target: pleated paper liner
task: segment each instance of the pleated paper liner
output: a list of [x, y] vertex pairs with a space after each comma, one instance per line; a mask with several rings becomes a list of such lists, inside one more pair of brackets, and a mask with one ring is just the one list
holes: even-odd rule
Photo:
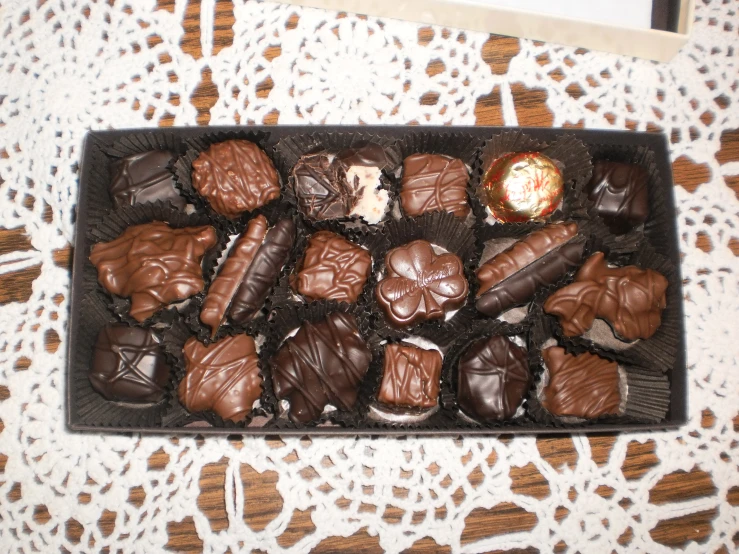
[[[208, 344], [219, 340], [233, 331], [248, 334], [259, 332], [268, 326], [267, 317], [274, 303], [280, 304], [284, 301], [280, 291], [282, 281], [286, 281], [288, 272], [294, 261], [305, 239], [305, 231], [299, 219], [293, 212], [289, 211], [282, 214], [275, 212], [261, 214], [265, 216], [271, 229], [280, 219], [290, 218], [296, 225], [296, 238], [287, 261], [281, 269], [278, 277], [273, 284], [262, 308], [245, 324], [237, 324], [227, 317], [216, 333], [215, 338], [211, 338], [212, 334], [212, 329], [200, 320], [200, 313], [211, 284], [220, 271], [226, 260], [230, 255], [236, 241], [246, 229], [249, 222], [260, 214], [253, 211], [250, 218], [244, 221], [240, 221], [233, 229], [227, 249], [223, 250], [212, 271], [210, 280], [204, 292], [194, 297], [185, 309], [181, 310], [182, 319], [202, 343]], [[227, 315], [231, 307], [230, 303], [225, 315]]]
[[[85, 295], [80, 304], [80, 322], [77, 340], [69, 369], [72, 375], [69, 408], [74, 417], [74, 424], [104, 427], [129, 427], [133, 430], [160, 427], [163, 415], [166, 411], [175, 383], [175, 370], [170, 364], [170, 374], [163, 399], [156, 403], [140, 404], [107, 400], [92, 388], [89, 378], [95, 345], [100, 331], [108, 324], [120, 324], [106, 306], [106, 299], [94, 292]], [[156, 331], [155, 336], [162, 338]]]
[[115, 208], [110, 191], [112, 172], [112, 163], [125, 157], [145, 152], [164, 150], [171, 152], [173, 156], [169, 166], [170, 170], [176, 159], [184, 150], [184, 142], [173, 133], [132, 132], [120, 138], [108, 146], [102, 145], [92, 150], [93, 158], [90, 177], [87, 189], [87, 213], [94, 219]]
[[[383, 230], [388, 243], [388, 251], [420, 239], [442, 248], [448, 252], [459, 256], [463, 264], [465, 280], [470, 283], [479, 258], [479, 253], [473, 230], [466, 226], [464, 221], [447, 212], [431, 212], [415, 218], [404, 218], [387, 222]], [[408, 334], [418, 335], [449, 325], [459, 315], [459, 311], [449, 319], [421, 322], [407, 328], [398, 328], [388, 321], [376, 298], [376, 294], [371, 294], [369, 306], [377, 324], [377, 333], [386, 338], [399, 338]], [[383, 254], [379, 282], [385, 277], [386, 269]], [[472, 301], [472, 293], [471, 289], [464, 304], [460, 307], [460, 311]]]
[[[270, 341], [270, 332], [267, 327], [262, 333], [250, 334], [258, 346], [259, 370], [262, 377], [262, 391], [259, 400], [255, 402], [250, 415], [243, 421], [237, 422], [225, 420], [212, 411], [190, 412], [181, 404], [178, 394], [179, 385], [186, 374], [186, 368], [183, 350], [185, 344], [193, 335], [190, 330], [183, 322], [178, 320], [164, 333], [163, 341], [165, 350], [175, 369], [175, 387], [169, 400], [167, 412], [163, 419], [163, 423], [168, 426], [177, 427], [196, 424], [193, 422], [206, 422], [210, 427], [221, 428], [227, 428], [236, 430], [251, 427], [262, 427], [272, 418], [271, 407], [274, 402], [271, 396], [271, 389], [265, 369], [269, 353], [264, 348]], [[244, 334], [240, 329], [228, 328], [220, 338]]]
[[663, 255], [670, 255], [670, 239], [674, 218], [666, 206], [665, 194], [663, 180], [656, 162], [655, 152], [644, 146], [608, 145], [590, 145], [589, 149], [594, 163], [598, 161], [611, 161], [640, 166], [647, 171], [648, 179], [647, 189], [648, 193], [649, 215], [645, 223], [624, 234], [619, 235], [619, 239], [626, 241], [631, 240], [635, 237], [646, 236], [657, 252]]
[[[587, 198], [583, 193], [584, 186], [590, 180], [592, 173], [592, 164], [590, 155], [584, 143], [572, 135], [563, 134], [551, 143], [542, 143], [520, 131], [505, 131], [485, 142], [476, 161], [473, 173], [473, 186], [474, 194], [484, 204], [479, 191], [484, 174], [494, 161], [509, 153], [532, 152], [540, 152], [561, 165], [564, 184], [564, 195], [561, 205], [551, 214], [546, 217], [546, 221], [556, 221], [564, 219], [579, 219], [586, 218], [589, 205]], [[481, 221], [488, 220], [489, 211], [486, 209]]]
[[[185, 141], [186, 151], [178, 157], [173, 166], [176, 185], [187, 199], [199, 209], [203, 210], [212, 217], [224, 220], [229, 223], [235, 224], [250, 217], [250, 212], [246, 212], [240, 217], [230, 219], [214, 210], [207, 199], [199, 194], [192, 184], [192, 164], [201, 154], [214, 144], [231, 140], [247, 140], [257, 145], [270, 159], [274, 163], [273, 151], [266, 146], [271, 133], [263, 131], [253, 131], [244, 129], [231, 131], [210, 133], [189, 138]], [[282, 197], [282, 192], [281, 197], [272, 201], [266, 205], [259, 208], [266, 209], [269, 205], [280, 201]], [[283, 191], [284, 186], [280, 185]]]
[[[616, 355], [626, 363], [636, 366], [659, 370], [663, 372], [669, 371], [674, 365], [681, 338], [679, 284], [677, 271], [671, 261], [657, 253], [645, 240], [636, 252], [614, 264], [619, 266], [634, 265], [644, 269], [652, 269], [663, 275], [669, 281], [666, 293], [666, 306], [661, 315], [661, 325], [652, 337], [629, 342], [618, 339], [604, 321], [597, 319], [592, 329], [581, 336], [575, 337], [565, 336], [558, 322], [553, 332], [561, 342], [574, 346], [595, 347], [602, 351]], [[537, 297], [537, 301], [543, 304], [547, 297], [556, 290], [570, 284], [575, 277], [572, 276], [556, 285], [543, 290]], [[612, 263], [611, 257], [607, 256], [605, 261]]]
[[[395, 199], [394, 174], [401, 161], [395, 139], [388, 136], [359, 132], [334, 133], [326, 132], [316, 132], [288, 136], [282, 139], [274, 147], [275, 163], [284, 183], [283, 194], [286, 201], [299, 211], [298, 200], [295, 195], [295, 186], [292, 170], [299, 160], [304, 156], [324, 152], [331, 154], [335, 154], [346, 148], [357, 148], [369, 143], [381, 146], [386, 154], [387, 162], [381, 169], [380, 190], [388, 191], [389, 199], [384, 213], [381, 217], [380, 224], [386, 219]], [[369, 224], [366, 219], [358, 215], [353, 215], [332, 220], [348, 228], [365, 226]], [[300, 212], [307, 223], [312, 220]]]
[[[670, 384], [668, 378], [658, 370], [633, 365], [617, 353], [605, 351], [592, 344], [588, 346], [568, 344], [558, 341], [553, 333], [556, 326], [553, 319], [542, 312], [538, 305], [532, 312], [532, 321], [529, 356], [530, 366], [534, 374], [534, 380], [528, 394], [527, 402], [530, 415], [537, 423], [570, 428], [586, 427], [594, 423], [605, 423], [622, 424], [635, 422], [644, 423], [658, 423], [665, 420], [670, 404]], [[577, 355], [587, 352], [618, 363], [621, 379], [620, 392], [622, 396], [619, 415], [610, 414], [593, 419], [566, 416], [557, 416], [549, 412], [542, 404], [544, 389], [548, 376], [542, 352], [546, 348], [552, 346], [561, 346], [570, 354]]]
[[415, 154], [432, 154], [445, 155], [460, 159], [464, 162], [469, 171], [468, 200], [471, 210], [470, 215], [463, 219], [468, 226], [474, 225], [479, 217], [484, 215], [484, 208], [473, 191], [472, 185], [474, 178], [474, 172], [478, 151], [482, 144], [481, 140], [463, 132], [451, 132], [445, 133], [409, 133], [403, 136], [397, 143], [401, 156], [401, 163], [396, 172], [396, 180], [397, 214], [401, 217], [410, 217], [403, 210], [399, 200], [399, 196], [401, 188], [402, 170], [402, 161], [409, 156]]
[[[353, 315], [356, 319], [359, 332], [367, 344], [374, 359], [380, 350], [380, 339], [373, 331], [371, 321], [365, 309], [355, 304], [340, 303], [332, 301], [317, 301], [309, 304], [291, 305], [274, 309], [271, 315], [272, 335], [266, 346], [270, 359], [277, 353], [290, 333], [301, 327], [304, 322], [316, 323], [323, 320], [332, 313], [339, 312]], [[336, 409], [330, 412], [325, 411], [317, 420], [304, 425], [291, 421], [280, 399], [275, 399], [275, 404], [269, 408], [278, 417], [274, 424], [278, 429], [290, 429], [309, 428], [317, 426], [336, 425], [349, 428], [360, 428], [365, 419], [372, 390], [372, 379], [366, 373], [359, 385], [357, 400], [354, 406], [349, 410]], [[272, 380], [272, 368], [269, 363], [266, 367], [266, 372]], [[372, 367], [371, 360], [368, 373]]]
[[310, 237], [318, 231], [329, 231], [337, 234], [356, 245], [363, 247], [370, 253], [372, 262], [370, 274], [356, 303], [361, 304], [367, 303], [376, 283], [376, 273], [379, 269], [387, 248], [387, 241], [384, 235], [375, 227], [368, 227], [348, 229], [337, 220], [328, 220], [301, 227], [301, 234], [289, 261], [270, 299], [270, 305], [276, 308], [293, 303], [310, 303], [323, 300], [312, 300], [302, 295], [294, 289], [290, 281], [292, 277], [297, 275], [301, 267]]
[[469, 429], [488, 429], [495, 430], [502, 426], [517, 425], [523, 427], [531, 426], [532, 422], [527, 413], [526, 398], [525, 394], [516, 414], [510, 419], [495, 421], [486, 421], [478, 420], [471, 415], [463, 412], [457, 403], [458, 377], [458, 366], [460, 360], [474, 342], [495, 336], [504, 336], [524, 343], [523, 349], [528, 349], [527, 340], [529, 329], [529, 322], [513, 325], [501, 321], [489, 320], [476, 320], [464, 333], [459, 336], [445, 356], [442, 368], [442, 407], [444, 412], [449, 414], [450, 428]]
[[129, 315], [131, 304], [130, 299], [121, 297], [108, 292], [97, 280], [97, 271], [89, 260], [89, 255], [93, 244], [114, 241], [129, 227], [158, 221], [167, 223], [171, 228], [180, 228], [210, 225], [216, 230], [218, 241], [214, 247], [205, 253], [202, 261], [203, 275], [206, 290], [212, 278], [216, 263], [227, 243], [228, 236], [222, 224], [201, 213], [188, 214], [173, 208], [169, 203], [158, 202], [134, 205], [107, 212], [95, 220], [90, 221], [86, 238], [87, 243], [86, 262], [83, 271], [83, 288], [86, 292], [97, 291], [110, 298], [109, 309], [118, 316], [120, 320], [130, 325], [152, 326], [162, 322], [170, 325], [176, 312], [188, 305], [188, 299], [162, 307], [152, 316], [143, 322], [139, 322]]

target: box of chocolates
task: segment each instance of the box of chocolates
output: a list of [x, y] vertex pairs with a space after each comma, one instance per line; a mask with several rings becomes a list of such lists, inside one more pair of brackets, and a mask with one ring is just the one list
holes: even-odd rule
[[281, 126], [131, 130], [90, 132], [85, 143], [81, 170], [74, 258], [66, 403], [68, 427], [78, 431], [225, 434], [417, 434], [440, 435], [615, 431], [675, 428], [686, 421], [686, 375], [681, 283], [669, 151], [661, 134], [574, 130], [479, 127], [295, 127]]

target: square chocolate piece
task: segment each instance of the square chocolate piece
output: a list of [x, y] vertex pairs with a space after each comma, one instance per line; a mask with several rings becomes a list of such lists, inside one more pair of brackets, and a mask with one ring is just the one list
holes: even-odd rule
[[118, 160], [112, 164], [112, 178], [110, 186], [110, 192], [114, 205], [118, 208], [129, 205], [159, 201], [169, 202], [179, 209], [184, 209], [186, 205], [185, 199], [180, 195], [175, 187], [174, 177], [168, 166], [175, 156], [170, 152], [161, 150], [138, 153]]
[[441, 211], [449, 212], [461, 217], [466, 217], [470, 211], [467, 195], [467, 186], [469, 179], [468, 171], [462, 160], [445, 155], [429, 154], [415, 154], [404, 158], [400, 197], [402, 209], [408, 216], [418, 216], [426, 212]]
[[441, 354], [436, 350], [428, 350], [410, 345], [400, 344], [388, 344], [385, 349], [383, 377], [378, 396], [378, 401], [387, 404], [406, 407], [431, 408], [437, 405], [440, 386], [440, 376], [442, 364]]

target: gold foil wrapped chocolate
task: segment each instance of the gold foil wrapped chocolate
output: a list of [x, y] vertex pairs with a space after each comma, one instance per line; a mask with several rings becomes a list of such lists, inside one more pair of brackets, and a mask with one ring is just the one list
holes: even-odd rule
[[543, 218], [554, 211], [561, 202], [564, 192], [564, 184], [561, 171], [549, 157], [536, 152], [509, 153], [493, 162], [484, 175], [480, 189], [480, 197], [495, 219], [504, 223], [524, 222]]

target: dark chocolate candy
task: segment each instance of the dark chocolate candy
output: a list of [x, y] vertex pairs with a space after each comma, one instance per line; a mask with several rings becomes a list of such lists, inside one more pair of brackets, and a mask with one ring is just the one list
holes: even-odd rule
[[490, 421], [509, 419], [514, 416], [530, 386], [530, 374], [528, 368], [526, 352], [507, 337], [499, 335], [478, 340], [471, 345], [459, 361], [458, 370], [457, 401], [460, 407], [466, 414], [475, 419]]
[[290, 403], [289, 418], [300, 423], [306, 423], [318, 418], [327, 404], [331, 404], [342, 410], [350, 410], [356, 402], [359, 384], [367, 372], [371, 359], [371, 353], [364, 340], [359, 333], [355, 316], [335, 311], [317, 323], [304, 322], [295, 336], [288, 338], [271, 361], [274, 389], [276, 396], [280, 399], [288, 399]]
[[387, 156], [384, 150], [380, 145], [373, 143], [368, 143], [362, 145], [344, 149], [337, 154], [335, 160], [343, 165], [346, 171], [352, 167], [356, 166], [384, 168], [388, 162]]
[[396, 326], [409, 326], [419, 321], [444, 318], [445, 313], [461, 307], [465, 302], [469, 289], [464, 273], [462, 261], [457, 255], [450, 253], [437, 255], [428, 241], [417, 240], [393, 249], [385, 257], [386, 274], [378, 284], [376, 290], [376, 296], [388, 319]]
[[254, 143], [244, 140], [230, 140], [213, 144], [193, 162], [192, 185], [202, 196], [206, 197], [215, 211], [229, 218], [235, 218], [248, 211], [252, 211], [280, 196], [279, 177], [269, 157]]
[[570, 336], [580, 335], [589, 330], [596, 318], [603, 318], [610, 324], [618, 338], [628, 341], [650, 338], [657, 330], [661, 323], [661, 312], [666, 306], [666, 290], [669, 283], [664, 276], [653, 270], [630, 266], [618, 268], [609, 268], [602, 252], [596, 252], [586, 262], [576, 275], [573, 283], [557, 291], [546, 300], [543, 310], [558, 317], [565, 335]]
[[118, 238], [110, 242], [92, 245], [90, 260], [98, 271], [98, 280], [108, 292], [119, 296], [131, 298], [130, 316], [141, 322], [155, 314], [162, 306], [185, 299], [203, 290], [204, 282], [201, 263], [204, 254], [217, 244], [217, 234], [212, 226], [203, 226], [174, 229], [161, 222], [153, 222], [127, 228]]
[[497, 160], [486, 170], [481, 183], [480, 192], [483, 201], [495, 219], [504, 223], [523, 222], [542, 218], [552, 213], [560, 203], [564, 195], [564, 183], [561, 171], [553, 161], [543, 154], [537, 152], [508, 153]]
[[94, 390], [109, 400], [137, 403], [155, 403], [163, 398], [170, 371], [159, 343], [150, 330], [122, 325], [107, 325], [100, 331], [95, 346], [89, 379]]
[[259, 370], [257, 353], [254, 341], [249, 335], [240, 334], [226, 337], [207, 346], [192, 337], [185, 343], [184, 352], [186, 374], [179, 386], [178, 395], [181, 404], [190, 412], [212, 411], [225, 420], [236, 422], [245, 420], [251, 412], [254, 402], [260, 397], [262, 378]]
[[319, 231], [311, 236], [297, 275], [293, 275], [292, 282], [293, 288], [306, 297], [312, 300], [324, 299], [350, 303], [356, 302], [368, 278], [371, 267], [371, 256], [367, 250], [330, 231]]
[[174, 184], [174, 177], [168, 166], [175, 157], [170, 151], [157, 150], [135, 154], [116, 161], [112, 164], [112, 178], [110, 186], [110, 191], [115, 207], [119, 208], [123, 206], [159, 201], [169, 202], [179, 209], [183, 209], [186, 205], [186, 201], [178, 192]]
[[461, 217], [467, 216], [470, 211], [467, 195], [467, 187], [469, 176], [465, 164], [459, 159], [444, 155], [432, 154], [414, 154], [404, 159], [400, 196], [401, 206], [406, 214], [412, 216], [418, 216], [426, 212], [437, 211], [447, 211]]
[[589, 199], [594, 202], [596, 210], [604, 219], [613, 232], [620, 234], [624, 233], [646, 221], [649, 215], [648, 192], [648, 173], [644, 168], [638, 165], [607, 161], [596, 161], [593, 167], [593, 175], [587, 189]]
[[361, 191], [356, 188], [353, 183], [348, 183], [345, 167], [339, 163], [333, 163], [326, 152], [302, 157], [292, 170], [294, 193], [301, 211], [306, 217], [316, 220], [336, 219], [348, 216], [357, 204]]
[[436, 350], [427, 350], [412, 345], [400, 344], [387, 344], [385, 349], [383, 377], [378, 395], [378, 401], [385, 404], [407, 407], [430, 408], [437, 406], [440, 386], [440, 376], [442, 364], [441, 354]]
[[268, 228], [268, 222], [264, 216], [260, 215], [250, 221], [247, 228], [237, 240], [217, 276], [212, 283], [209, 288], [200, 313], [200, 320], [205, 324], [211, 327], [213, 337], [224, 320], [228, 309], [236, 292], [241, 285], [245, 276], [265, 238]]
[[249, 267], [233, 299], [229, 315], [236, 323], [243, 324], [247, 322], [262, 309], [264, 303], [282, 268], [288, 259], [295, 237], [295, 225], [291, 219], [281, 219], [267, 233], [262, 244]]
[[562, 347], [554, 346], [542, 350], [542, 356], [548, 371], [548, 384], [544, 387], [542, 405], [552, 414], [558, 416], [571, 416], [591, 419], [610, 414], [614, 415], [618, 414], [621, 401], [619, 372], [617, 363], [587, 352], [576, 356], [568, 353]]
[[477, 309], [484, 314], [494, 317], [511, 308], [522, 305], [530, 301], [540, 287], [553, 284], [568, 271], [577, 265], [583, 257], [584, 241], [572, 241], [577, 234], [578, 227], [576, 223], [562, 223], [550, 225], [534, 232], [483, 264], [477, 271], [480, 287], [476, 304]]

